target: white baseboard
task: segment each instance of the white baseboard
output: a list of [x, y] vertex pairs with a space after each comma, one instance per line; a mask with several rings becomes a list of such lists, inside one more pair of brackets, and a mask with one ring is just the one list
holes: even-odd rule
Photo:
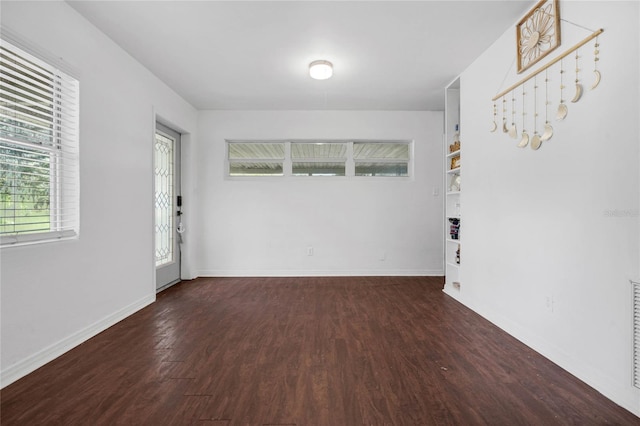
[[210, 269], [208, 270], [201, 270], [197, 273], [199, 277], [296, 277], [357, 276], [444, 276], [444, 270], [238, 270], [216, 269]]
[[8, 367], [0, 372], [0, 389], [5, 387], [39, 368], [96, 335], [155, 301], [155, 294], [145, 297], [109, 315], [89, 326], [63, 339], [20, 361]]
[[443, 291], [444, 293], [458, 301], [460, 301], [460, 290], [458, 289], [453, 288], [450, 284], [445, 284], [444, 288], [443, 286]]
[[615, 383], [599, 371], [570, 355], [560, 348], [541, 337], [532, 333], [518, 324], [491, 310], [474, 302], [460, 297], [460, 292], [450, 292], [445, 290], [445, 292], [453, 297], [461, 303], [523, 343], [599, 392], [612, 401], [639, 417], [640, 417], [640, 390], [632, 386], [631, 379], [626, 386]]

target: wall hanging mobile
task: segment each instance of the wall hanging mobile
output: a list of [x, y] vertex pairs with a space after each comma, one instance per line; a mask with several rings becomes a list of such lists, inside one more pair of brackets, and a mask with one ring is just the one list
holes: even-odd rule
[[515, 96], [513, 92], [511, 92], [511, 98], [512, 102], [511, 113], [512, 118], [511, 121], [511, 125], [508, 132], [509, 136], [514, 139], [517, 138], [517, 129], [515, 121], [516, 109], [515, 103], [516, 101]]
[[564, 72], [563, 61], [561, 58], [560, 65], [560, 103], [558, 107], [557, 114], [556, 116], [557, 120], [563, 120], [567, 116], [568, 112], [568, 108], [564, 102], [564, 97], [563, 95], [565, 87], [564, 84]]
[[[553, 136], [554, 130], [549, 120], [549, 108], [551, 104], [549, 97], [549, 76], [552, 66], [559, 62], [559, 101], [556, 114], [557, 121], [565, 120], [569, 113], [565, 98], [567, 89], [572, 89], [574, 94], [569, 94], [570, 102], [577, 103], [584, 95], [585, 90], [583, 85], [584, 73], [580, 66], [580, 48], [595, 39], [593, 54], [593, 82], [590, 87], [592, 91], [600, 84], [602, 77], [598, 64], [600, 51], [599, 36], [604, 30], [598, 29], [578, 43], [532, 73], [493, 97], [493, 121], [489, 130], [494, 133], [497, 129], [497, 101], [502, 99], [502, 131], [514, 139], [520, 139], [516, 146], [522, 148], [529, 146], [535, 151]], [[539, 61], [560, 45], [560, 31], [559, 0], [542, 0], [535, 5], [516, 26], [517, 34], [517, 72], [521, 73]], [[565, 58], [572, 54], [574, 67], [573, 84], [570, 88], [565, 85], [567, 79], [565, 65]], [[540, 133], [538, 127], [538, 98], [543, 96], [538, 90], [544, 89], [544, 126]], [[516, 125], [517, 103], [516, 95], [520, 93], [522, 103], [522, 130], [519, 137]], [[528, 81], [533, 79], [532, 94], [528, 99], [532, 100], [533, 105], [527, 104], [525, 86]], [[532, 128], [527, 132], [527, 106], [533, 107]], [[511, 96], [511, 125], [507, 126], [507, 96]], [[538, 75], [544, 72], [544, 87], [538, 85]], [[586, 28], [562, 19], [564, 21], [582, 28]]]
[[545, 69], [545, 104], [544, 102], [545, 108], [545, 124], [543, 133], [541, 137], [541, 142], [549, 140], [553, 135], [553, 128], [550, 123], [548, 119], [548, 108], [549, 104], [548, 91], [548, 84], [549, 80], [548, 77], [548, 69]]
[[523, 104], [522, 113], [522, 134], [521, 139], [517, 146], [523, 148], [527, 146], [529, 142], [529, 136], [526, 130], [526, 122], [525, 101], [526, 97], [525, 86], [523, 82], [522, 87], [522, 106]]
[[497, 118], [497, 106], [495, 101], [493, 101], [493, 122], [491, 127], [490, 132], [495, 132], [497, 129], [496, 116]]

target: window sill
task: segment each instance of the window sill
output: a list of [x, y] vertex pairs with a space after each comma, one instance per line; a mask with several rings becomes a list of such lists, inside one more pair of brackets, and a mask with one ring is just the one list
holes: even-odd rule
[[55, 242], [64, 240], [77, 239], [79, 235], [73, 230], [68, 230], [64, 231], [57, 231], [42, 233], [15, 235], [5, 235], [1, 237], [0, 246], [2, 249], [14, 247]]

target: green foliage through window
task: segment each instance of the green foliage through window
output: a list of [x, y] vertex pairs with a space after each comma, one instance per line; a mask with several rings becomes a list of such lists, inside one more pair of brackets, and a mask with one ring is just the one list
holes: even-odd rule
[[2, 168], [0, 172], [0, 234], [45, 231], [50, 230], [50, 155], [13, 145], [3, 143], [0, 147], [0, 158], [2, 158]]

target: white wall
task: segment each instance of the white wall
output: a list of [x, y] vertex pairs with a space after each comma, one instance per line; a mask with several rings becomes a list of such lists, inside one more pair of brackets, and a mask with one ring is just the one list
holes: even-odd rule
[[[600, 86], [593, 91], [587, 90], [578, 103], [568, 103], [569, 113], [564, 122], [555, 121], [555, 113], [558, 103], [558, 67], [550, 73], [554, 136], [537, 151], [515, 148], [516, 142], [504, 134], [488, 133], [492, 117], [491, 97], [528, 73], [516, 76], [513, 68], [506, 82], [500, 86], [515, 57], [515, 38], [512, 28], [462, 74], [461, 124], [463, 151], [463, 252], [462, 287], [455, 297], [634, 413], [640, 415], [640, 391], [632, 387], [632, 317], [629, 279], [640, 279], [639, 212], [639, 19], [638, 2], [588, 2], [562, 1], [561, 18], [589, 28], [602, 28], [599, 66], [603, 76]], [[563, 44], [552, 57], [564, 51], [591, 33], [563, 21], [562, 26]], [[584, 83], [587, 89], [593, 80], [593, 42], [580, 51]], [[574, 60], [572, 55], [566, 63], [567, 100], [573, 98]], [[545, 120], [541, 110], [539, 123]]]
[[[432, 190], [442, 188], [442, 114], [438, 112], [290, 111], [205, 111], [200, 113], [198, 134], [202, 135], [197, 166], [202, 217], [199, 244], [199, 275], [208, 276], [242, 275], [442, 275], [442, 195], [432, 196]], [[375, 178], [279, 178], [240, 180], [224, 179], [225, 139], [350, 139], [414, 139], [415, 173], [413, 179]], [[314, 256], [307, 256], [308, 246], [314, 247]], [[379, 260], [385, 251], [385, 261]]]
[[2, 1], [2, 26], [34, 46], [60, 58], [78, 72], [81, 96], [80, 152], [81, 214], [80, 239], [72, 241], [3, 249], [1, 263], [1, 357], [2, 387], [18, 378], [155, 299], [153, 248], [152, 144], [155, 113], [181, 130], [187, 132], [187, 158], [192, 155], [197, 115], [194, 109], [72, 9], [64, 2], [10, 2]]

